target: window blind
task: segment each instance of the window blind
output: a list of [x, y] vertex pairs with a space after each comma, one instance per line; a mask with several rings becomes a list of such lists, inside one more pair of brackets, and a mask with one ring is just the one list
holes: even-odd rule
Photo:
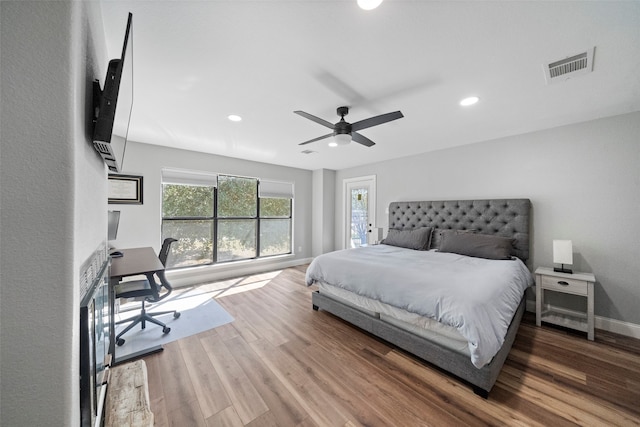
[[264, 198], [284, 198], [293, 199], [293, 183], [259, 180], [259, 197]]
[[165, 184], [189, 185], [202, 186], [210, 186], [217, 187], [217, 174], [197, 171], [164, 168], [162, 171], [162, 183]]

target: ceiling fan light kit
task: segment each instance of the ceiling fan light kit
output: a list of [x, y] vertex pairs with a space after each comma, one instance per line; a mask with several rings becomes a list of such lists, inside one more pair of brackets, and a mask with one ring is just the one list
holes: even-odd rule
[[334, 145], [329, 144], [331, 145], [329, 146], [340, 146], [349, 144], [351, 141], [351, 135], [349, 134], [335, 134], [333, 142], [336, 144]]
[[333, 141], [328, 145], [332, 147], [349, 144], [352, 140], [368, 147], [375, 145], [375, 143], [366, 137], [359, 133], [357, 131], [392, 121], [404, 117], [400, 111], [384, 114], [359, 121], [352, 124], [345, 121], [344, 118], [349, 112], [349, 108], [345, 106], [337, 108], [337, 114], [341, 117], [340, 121], [334, 124], [305, 112], [299, 110], [293, 112], [326, 127], [332, 129], [333, 132], [298, 144], [303, 145], [333, 136]]

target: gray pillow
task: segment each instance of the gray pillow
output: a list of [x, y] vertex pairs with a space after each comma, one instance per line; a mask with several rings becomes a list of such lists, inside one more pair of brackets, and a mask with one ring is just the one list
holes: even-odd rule
[[405, 230], [389, 229], [387, 236], [381, 243], [389, 245], [418, 250], [426, 250], [429, 248], [432, 230], [432, 227], [422, 227], [414, 230]]
[[453, 232], [458, 233], [476, 233], [476, 229], [463, 229], [465, 230], [460, 229], [456, 230], [446, 229], [434, 229], [431, 240], [431, 249], [439, 249], [439, 245], [440, 245], [443, 239], [443, 233], [449, 233]]
[[442, 240], [439, 247], [440, 252], [448, 252], [475, 257], [499, 260], [510, 260], [513, 246], [513, 239], [498, 236], [472, 233], [460, 233], [453, 230], [446, 230], [442, 232]]

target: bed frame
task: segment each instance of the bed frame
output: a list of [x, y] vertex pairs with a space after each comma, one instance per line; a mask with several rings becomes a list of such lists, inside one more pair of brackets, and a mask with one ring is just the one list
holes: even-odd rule
[[[434, 227], [431, 248], [438, 248], [440, 241], [440, 231], [448, 229], [459, 230], [471, 230], [479, 233], [497, 235], [514, 239], [514, 255], [527, 262], [529, 255], [529, 231], [531, 203], [529, 199], [492, 199], [488, 200], [432, 201], [414, 202], [392, 202], [389, 207], [389, 228], [404, 230], [422, 227]], [[525, 309], [525, 296], [521, 301], [508, 329], [504, 344], [489, 364], [479, 369], [472, 364], [469, 356], [456, 352], [343, 303], [317, 291], [312, 294], [313, 310], [323, 309], [348, 322], [450, 373], [471, 384], [475, 393], [486, 399], [497, 378], [515, 339], [520, 322]]]

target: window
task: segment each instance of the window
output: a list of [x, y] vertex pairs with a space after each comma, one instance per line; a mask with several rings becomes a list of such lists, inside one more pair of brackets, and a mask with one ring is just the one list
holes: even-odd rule
[[261, 180], [259, 184], [259, 209], [260, 215], [259, 226], [260, 232], [259, 236], [260, 246], [259, 256], [264, 256], [277, 255], [287, 253], [292, 253], [292, 212], [293, 186], [289, 183]]
[[245, 178], [229, 176], [218, 176], [218, 183], [219, 187], [218, 194], [219, 200], [217, 212], [218, 222], [217, 247], [218, 261], [225, 261], [255, 258], [257, 253], [257, 235], [258, 191], [257, 193], [258, 180], [253, 178]]
[[167, 267], [203, 265], [212, 263], [213, 251], [214, 210], [215, 186], [198, 186], [178, 184], [163, 184], [162, 213], [163, 217], [162, 224], [162, 240], [168, 237], [173, 237], [179, 240], [172, 245], [172, 255], [169, 259]]
[[162, 176], [163, 187], [162, 206], [162, 238], [171, 237], [179, 239], [172, 247], [172, 254], [167, 267], [184, 267], [237, 261], [292, 253], [292, 219], [293, 187], [291, 183], [264, 181], [258, 179], [225, 175], [214, 175], [165, 169]]
[[286, 253], [291, 253], [292, 236], [291, 229], [291, 199], [279, 198], [260, 198], [260, 256], [276, 255]]

